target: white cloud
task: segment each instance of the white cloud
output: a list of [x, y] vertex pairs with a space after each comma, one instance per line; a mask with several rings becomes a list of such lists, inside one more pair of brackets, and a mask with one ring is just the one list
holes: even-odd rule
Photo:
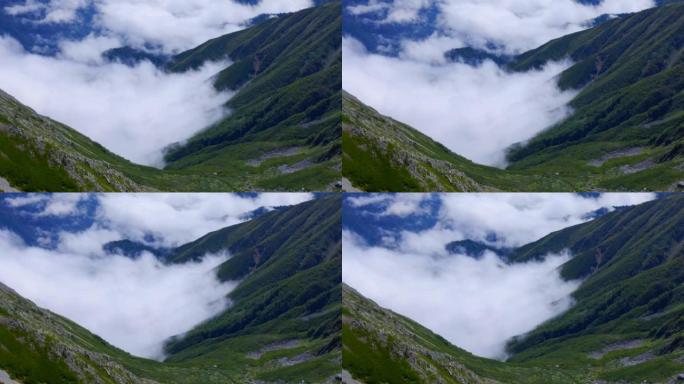
[[569, 255], [550, 255], [542, 262], [511, 265], [503, 264], [493, 253], [487, 253], [480, 261], [460, 254], [437, 258], [422, 253], [408, 253], [376, 247], [368, 248], [355, 241], [353, 236], [344, 235], [343, 280], [366, 296], [384, 306], [409, 317], [443, 336], [456, 345], [478, 355], [493, 358], [505, 358], [504, 343], [512, 337], [530, 331], [538, 324], [568, 309], [572, 303], [570, 295], [578, 286], [578, 282], [564, 282], [555, 269], [569, 259]]
[[101, 30], [103, 34], [121, 39], [131, 45], [139, 47], [149, 44], [160, 46], [162, 50], [168, 53], [192, 48], [212, 38], [243, 29], [249, 20], [262, 14], [273, 14], [291, 12], [313, 6], [312, 0], [263, 0], [255, 5], [241, 4], [235, 1], [195, 0], [153, 0], [149, 1], [129, 0], [49, 0], [45, 3], [39, 3], [34, 0], [27, 0], [4, 8], [5, 12], [16, 16], [46, 12], [39, 22], [46, 23], [59, 23], [80, 22], [78, 12], [91, 4], [95, 10], [95, 27]]
[[[147, 234], [153, 234], [161, 238], [164, 244], [168, 245], [172, 244], [177, 245], [193, 240], [209, 232], [244, 221], [244, 215], [261, 207], [270, 207], [297, 204], [314, 198], [310, 193], [271, 193], [261, 194], [254, 199], [232, 194], [175, 194], [109, 194], [99, 195], [100, 205], [98, 216], [110, 226], [135, 239], [141, 239]], [[183, 220], [177, 220], [180, 214]]]
[[[467, 194], [449, 194], [423, 195], [423, 200], [436, 196], [442, 201], [437, 223], [433, 228], [417, 233], [407, 232], [403, 233], [403, 247], [409, 251], [430, 250], [436, 253], [442, 252], [446, 244], [451, 241], [467, 239], [486, 241], [489, 235], [497, 234], [496, 246], [517, 247], [536, 240], [554, 231], [591, 220], [593, 212], [603, 208], [613, 211], [615, 207], [635, 205], [655, 199], [656, 195], [652, 193], [605, 193], [596, 198], [567, 193], [534, 193], [530, 194], [510, 193], [469, 193]], [[392, 215], [404, 217], [414, 214], [423, 214], [427, 212], [419, 201], [413, 202], [413, 209], [406, 209], [400, 212], [393, 212], [390, 208], [397, 205], [405, 207], [407, 203], [405, 198], [400, 195], [386, 195], [385, 207], [381, 215]]]
[[228, 304], [226, 295], [236, 286], [235, 282], [221, 283], [216, 279], [214, 268], [227, 259], [226, 255], [208, 255], [201, 262], [178, 265], [164, 265], [148, 253], [135, 260], [115, 255], [92, 255], [48, 250], [26, 246], [13, 234], [3, 230], [0, 233], [0, 247], [3, 251], [0, 255], [0, 280], [37, 304], [75, 321], [114, 345], [138, 356], [162, 358], [163, 341], [170, 337], [187, 331], [197, 324], [225, 309]]
[[377, 194], [366, 194], [351, 196], [346, 199], [353, 207], [362, 207], [370, 205], [379, 204], [383, 204], [383, 210], [380, 216], [394, 216], [403, 217], [415, 214], [427, 213], [427, 207], [424, 207], [422, 203], [430, 196], [422, 193], [414, 193], [386, 194], [379, 193]]
[[412, 0], [388, 2], [376, 0], [369, 0], [367, 4], [363, 4], [347, 7], [348, 11], [355, 15], [375, 14], [383, 16], [379, 23], [414, 23], [418, 21], [420, 12], [434, 5], [438, 12], [437, 22], [435, 26], [444, 40], [452, 39], [451, 48], [463, 47], [465, 41], [469, 45], [483, 48], [489, 43], [494, 43], [508, 53], [516, 53], [535, 48], [554, 38], [569, 34], [586, 28], [588, 22], [599, 16], [606, 14], [617, 14], [635, 12], [655, 6], [654, 0], [604, 0], [598, 6], [584, 5], [575, 0]]
[[508, 73], [489, 61], [478, 67], [455, 63], [437, 65], [430, 63], [369, 53], [353, 38], [343, 38], [343, 51], [345, 63], [343, 69], [343, 88], [379, 111], [412, 126], [448, 147], [455, 152], [477, 162], [500, 166], [505, 164], [505, 149], [514, 143], [528, 140], [538, 133], [568, 116], [571, 110], [565, 105], [576, 95], [573, 91], [561, 92], [556, 85], [555, 76], [570, 65], [566, 62], [550, 63], [542, 70], [523, 73]]
[[552, 39], [585, 29], [588, 22], [603, 14], [614, 14], [634, 12], [655, 6], [654, 0], [605, 0], [598, 6], [583, 5], [574, 0], [458, 0], [454, 1], [439, 1], [440, 15], [439, 23], [449, 36], [470, 40], [472, 45], [483, 47], [490, 41], [503, 46], [506, 52], [517, 53], [538, 47]]
[[216, 93], [211, 78], [227, 63], [208, 63], [198, 70], [180, 74], [164, 73], [146, 61], [132, 67], [116, 63], [102, 63], [94, 65], [93, 58], [97, 57], [97, 49], [93, 50], [93, 45], [98, 45], [101, 49], [112, 45], [107, 39], [93, 38], [89, 44], [62, 43], [65, 52], [59, 57], [46, 57], [26, 52], [16, 41], [8, 37], [0, 37], [0, 88], [41, 113], [72, 127], [116, 153], [132, 161], [157, 166], [162, 166], [162, 150], [169, 144], [186, 139], [220, 119], [228, 112], [222, 106], [231, 96], [230, 92]]
[[351, 202], [358, 210], [373, 204], [382, 208], [381, 214], [405, 218], [413, 214], [429, 214], [423, 203], [436, 197], [442, 201], [433, 228], [415, 232], [388, 233], [382, 246], [368, 247], [358, 234], [346, 231], [343, 241], [343, 280], [378, 303], [413, 319], [442, 335], [456, 345], [483, 356], [503, 358], [505, 342], [512, 337], [528, 332], [544, 321], [568, 309], [572, 302], [570, 295], [580, 282], [563, 282], [556, 269], [571, 257], [567, 252], [557, 255], [548, 255], [544, 261], [507, 265], [490, 252], [478, 260], [462, 255], [449, 255], [445, 247], [450, 242], [469, 239], [503, 247], [518, 247], [536, 240], [552, 232], [591, 220], [591, 214], [600, 209], [639, 204], [656, 198], [655, 194], [603, 194], [597, 197], [585, 197], [575, 194], [425, 194], [422, 201], [412, 203], [413, 209], [392, 210], [394, 206], [408, 207], [403, 195], [377, 194], [370, 199]]
[[4, 7], [5, 12], [11, 15], [16, 16], [28, 14], [35, 14], [38, 12], [43, 12], [42, 18], [37, 22], [44, 23], [62, 23], [71, 22], [76, 19], [76, 12], [88, 4], [88, 0], [51, 0], [49, 3], [39, 2], [35, 0], [27, 0], [23, 3], [19, 2], [13, 5]]
[[360, 15], [383, 12], [385, 17], [379, 22], [384, 23], [411, 23], [419, 20], [421, 11], [430, 6], [433, 0], [395, 0], [391, 3], [377, 0], [369, 0], [367, 4], [361, 4], [347, 7], [347, 11], [354, 15]]
[[95, 217], [97, 224], [84, 233], [70, 234], [63, 235], [63, 243], [69, 245], [68, 250], [86, 253], [99, 250], [104, 243], [122, 238], [143, 241], [147, 235], [153, 235], [158, 245], [169, 247], [192, 241], [209, 232], [245, 221], [244, 215], [262, 207], [268, 208], [298, 204], [312, 199], [313, 195], [309, 193], [265, 193], [252, 197], [235, 194], [205, 193], [128, 193], [124, 194], [32, 194], [5, 199], [12, 207], [31, 206], [39, 207], [38, 216], [64, 216], [81, 214], [78, 204], [93, 195], [97, 200], [98, 206]]

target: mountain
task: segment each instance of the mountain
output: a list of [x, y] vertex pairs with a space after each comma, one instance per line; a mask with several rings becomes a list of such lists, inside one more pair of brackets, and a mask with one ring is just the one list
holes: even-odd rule
[[684, 78], [680, 75], [684, 69], [684, 4], [674, 3], [610, 21], [598, 27], [554, 40], [539, 48], [521, 55], [511, 67], [516, 70], [526, 70], [540, 65], [542, 61], [555, 60], [568, 56], [576, 63], [559, 76], [558, 83], [561, 89], [582, 89], [569, 105], [575, 110], [569, 118], [539, 135], [526, 144], [513, 148], [509, 154], [512, 169], [556, 168], [567, 173], [570, 164], [579, 172], [614, 173], [618, 176], [609, 181], [600, 181], [597, 186], [613, 189], [621, 189], [646, 187], [667, 189], [682, 180], [681, 164], [684, 144], [682, 91], [684, 87]]
[[[479, 382], [487, 382], [484, 378], [512, 383], [679, 383], [677, 377], [684, 372], [684, 233], [684, 196], [676, 194], [637, 206], [619, 209], [586, 223], [563, 229], [513, 251], [508, 255], [507, 260], [514, 263], [543, 258], [546, 254], [569, 250], [573, 258], [559, 268], [563, 279], [582, 279], [581, 285], [573, 294], [575, 305], [566, 312], [542, 324], [527, 334], [515, 338], [508, 343], [509, 358], [505, 363], [477, 358], [461, 350], [414, 322], [381, 308], [345, 287], [343, 297], [343, 332], [345, 367], [355, 377], [364, 382], [403, 382], [380, 377], [388, 372], [402, 372], [389, 366], [403, 367], [413, 382]], [[446, 373], [449, 366], [462, 366], [464, 373]], [[380, 361], [374, 370], [363, 361]], [[348, 361], [347, 354], [354, 355]]]
[[665, 382], [684, 370], [684, 251], [684, 196], [676, 194], [666, 198], [610, 213], [591, 222], [556, 232], [520, 249], [509, 258], [518, 261], [538, 258], [543, 254], [563, 248], [571, 251], [574, 258], [561, 267], [561, 275], [566, 279], [583, 279], [582, 284], [573, 296], [577, 303], [564, 314], [547, 322], [523, 337], [509, 343], [509, 351], [513, 353], [512, 361], [520, 362], [535, 361], [555, 362], [583, 369], [595, 365], [610, 367], [599, 374], [597, 378], [611, 381], [628, 380], [634, 381]]
[[339, 122], [341, 79], [341, 3], [336, 1], [288, 15], [274, 18], [248, 29], [211, 40], [195, 49], [177, 55], [168, 66], [169, 70], [180, 72], [194, 68], [209, 60], [215, 60], [228, 56], [234, 63], [216, 75], [215, 85], [218, 90], [240, 90], [226, 105], [231, 111], [230, 116], [183, 143], [171, 146], [166, 153], [167, 169], [199, 170], [208, 169], [220, 172], [227, 166], [243, 168], [248, 175], [255, 169], [262, 173], [273, 173], [271, 181], [255, 188], [277, 188], [278, 184], [299, 183], [303, 180], [323, 186], [337, 181], [340, 163]]
[[[339, 372], [341, 341], [341, 197], [330, 194], [315, 200], [263, 214], [252, 220], [208, 234], [195, 241], [171, 250], [164, 250], [164, 261], [171, 263], [182, 263], [195, 260], [209, 253], [228, 252], [233, 256], [215, 270], [220, 281], [240, 281], [229, 295], [232, 304], [228, 309], [191, 330], [167, 341], [165, 361], [160, 362], [134, 357], [112, 346], [71, 321], [37, 307], [0, 283], [0, 380], [4, 371], [24, 384], [39, 383], [162, 383], [174, 384], [251, 383], [332, 383]], [[135, 243], [123, 242], [127, 250], [135, 247]]]
[[176, 250], [169, 260], [178, 263], [192, 260], [204, 254], [226, 249], [233, 256], [217, 268], [219, 280], [237, 280], [241, 282], [229, 295], [234, 305], [223, 313], [166, 344], [167, 361], [187, 364], [209, 362], [243, 364], [268, 363], [267, 358], [281, 359], [272, 370], [258, 374], [257, 379], [268, 381], [305, 379], [309, 382], [321, 382], [339, 372], [341, 278], [341, 198], [335, 194], [282, 210], [265, 214], [251, 221], [211, 233]]
[[[511, 71], [524, 71], [539, 67], [548, 61], [570, 57], [575, 63], [558, 77], [558, 85], [563, 89], [581, 89], [570, 105], [574, 111], [570, 117], [534, 137], [529, 142], [512, 145], [508, 153], [509, 166], [503, 171], [475, 165], [443, 149], [439, 153], [409, 146], [410, 139], [403, 138], [400, 148], [410, 152], [399, 155], [377, 144], [376, 135], [392, 130], [405, 137], [407, 129], [398, 130], [392, 121], [378, 116], [354, 131], [370, 142], [363, 152], [376, 152], [378, 160], [385, 156], [395, 164], [401, 164], [404, 158], [420, 158], [422, 163], [437, 162], [443, 166], [433, 169], [423, 166], [411, 168], [413, 161], [402, 167], [416, 179], [443, 179], [444, 173], [463, 174], [480, 185], [481, 189], [496, 189], [512, 191], [558, 191], [643, 190], [674, 191], [684, 189], [684, 101], [682, 97], [684, 61], [684, 3], [673, 3], [611, 20], [596, 27], [559, 38], [513, 59], [506, 67]], [[367, 186], [367, 175], [345, 174], [359, 188], [382, 191], [390, 187], [385, 180]], [[473, 184], [446, 179], [436, 185], [439, 190], [473, 190]], [[403, 186], [392, 185], [394, 191], [411, 190], [429, 190], [431, 186], [424, 182]], [[351, 144], [345, 146], [345, 158], [364, 155], [349, 152], [355, 150]], [[370, 110], [357, 102], [352, 108]], [[347, 121], [357, 127], [362, 121]], [[345, 102], [343, 109], [353, 105]]]
[[[175, 191], [336, 190], [339, 179], [341, 146], [339, 137], [341, 76], [340, 5], [338, 0], [294, 13], [274, 17], [241, 31], [220, 37], [172, 58], [166, 66], [167, 71], [183, 72], [196, 67], [208, 60], [230, 58], [233, 64], [215, 75], [215, 88], [237, 92], [225, 107], [232, 110], [228, 117], [182, 144], [171, 145], [166, 152], [166, 165], [163, 170], [134, 164], [112, 153], [71, 128], [40, 115], [0, 90], [0, 154], [0, 188], [4, 190], [16, 189], [26, 191], [141, 191], [154, 190]], [[128, 62], [148, 58], [140, 52], [118, 49], [107, 53], [110, 59]]]

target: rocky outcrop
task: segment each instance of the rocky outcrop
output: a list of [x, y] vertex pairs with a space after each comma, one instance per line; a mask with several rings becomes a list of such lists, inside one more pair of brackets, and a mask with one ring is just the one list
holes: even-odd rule
[[[50, 360], [64, 363], [68, 368], [82, 383], [103, 384], [155, 384], [155, 381], [142, 378], [129, 371], [113, 358], [105, 353], [96, 352], [85, 347], [85, 341], [82, 334], [74, 331], [76, 325], [53, 313], [38, 307], [33, 303], [23, 298], [10, 288], [0, 282], [0, 326], [9, 330], [12, 334], [21, 335], [18, 339], [28, 348], [46, 350]], [[95, 336], [88, 334], [94, 340], [105, 345], [102, 341]]]
[[[69, 176], [81, 189], [91, 191], [145, 191], [150, 189], [135, 182], [118, 170], [106, 160], [96, 158], [94, 151], [107, 152], [104, 148], [70, 128], [48, 118], [40, 115], [0, 89], [0, 116], [9, 121], [4, 123], [0, 119], [0, 131], [29, 145], [47, 158], [49, 166], [58, 169], [63, 169]], [[113, 157], [117, 156], [108, 152]]]

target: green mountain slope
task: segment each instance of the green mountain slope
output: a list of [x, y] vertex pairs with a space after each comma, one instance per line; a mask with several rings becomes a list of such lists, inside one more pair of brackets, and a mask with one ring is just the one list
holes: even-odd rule
[[[285, 209], [265, 214], [252, 221], [215, 232], [179, 248], [170, 259], [175, 263], [191, 260], [203, 254], [224, 250], [230, 251], [232, 258], [217, 268], [220, 280], [240, 280], [240, 284], [229, 296], [234, 303], [230, 309], [167, 344], [168, 361], [189, 364], [196, 362], [221, 364], [264, 365], [271, 368], [256, 373], [254, 378], [269, 381], [274, 380], [321, 382], [339, 372], [341, 280], [341, 201], [339, 196], [332, 195]], [[282, 359], [278, 364], [271, 361]]]
[[558, 81], [562, 89], [583, 87], [581, 92], [570, 102], [575, 112], [568, 119], [537, 136], [525, 145], [512, 149], [508, 157], [513, 162], [509, 169], [539, 170], [553, 169], [561, 173], [573, 172], [579, 176], [596, 174], [601, 176], [586, 183], [586, 188], [623, 189], [637, 190], [642, 188], [669, 190], [684, 178], [682, 171], [684, 148], [684, 37], [684, 3], [674, 3], [608, 22], [596, 28], [560, 38], [519, 57], [513, 68], [522, 70], [537, 66], [543, 62], [569, 56], [576, 63], [561, 74]]
[[[508, 155], [509, 165], [505, 171], [476, 165], [456, 155], [407, 127], [376, 114], [371, 117], [371, 110], [358, 102], [345, 102], [343, 108], [347, 128], [344, 129], [345, 175], [358, 188], [369, 190], [452, 190], [495, 189], [511, 191], [549, 191], [640, 190], [672, 191], [684, 189], [684, 68], [684, 4], [679, 2], [615, 19], [594, 28], [556, 39], [539, 48], [520, 55], [510, 66], [510, 70], [523, 71], [538, 67], [550, 60], [570, 58], [576, 63], [558, 77], [559, 86], [564, 89], [581, 88], [580, 92], [571, 102], [574, 112], [569, 118], [541, 133], [527, 143], [511, 146]], [[372, 173], [385, 167], [411, 178], [408, 183], [393, 183]], [[370, 159], [377, 165], [372, 169], [364, 169], [360, 164]], [[378, 138], [389, 133], [395, 138], [390, 145]], [[364, 118], [359, 118], [358, 110], [364, 110]]]
[[527, 260], [568, 248], [573, 254], [572, 260], [562, 266], [561, 273], [565, 279], [585, 279], [579, 289], [573, 295], [577, 304], [561, 316], [542, 325], [523, 338], [513, 341], [509, 346], [514, 361], [537, 361], [558, 362], [588, 370], [595, 364], [609, 367], [598, 374], [597, 378], [615, 381], [621, 380], [663, 382], [684, 371], [684, 238], [684, 196], [673, 195], [668, 198], [617, 211], [589, 223], [562, 230], [520, 249], [512, 256], [515, 261]]
[[260, 172], [273, 173], [269, 183], [255, 184], [255, 188], [275, 187], [277, 183], [308, 183], [317, 182], [316, 186], [324, 186], [338, 180], [340, 147], [340, 102], [342, 53], [341, 48], [341, 2], [336, 1], [289, 15], [275, 18], [248, 29], [212, 40], [194, 49], [176, 56], [169, 65], [170, 70], [182, 71], [196, 67], [206, 61], [229, 57], [235, 62], [216, 76], [215, 85], [218, 90], [240, 90], [227, 104], [231, 111], [230, 116], [180, 145], [169, 148], [166, 154], [169, 169], [212, 169], [218, 171], [227, 166], [244, 168], [244, 173], [251, 173], [256, 167]]
[[[476, 358], [453, 346], [408, 319], [381, 309], [355, 293], [344, 290], [343, 315], [344, 367], [363, 382], [403, 382], [388, 379], [387, 372], [403, 372], [415, 382], [439, 382], [430, 373], [442, 375], [442, 382], [457, 378], [462, 374], [445, 374], [442, 369], [450, 364], [429, 356], [449, 357], [477, 375], [507, 383], [677, 383], [677, 377], [684, 372], [684, 240], [684, 196], [672, 195], [667, 198], [628, 208], [623, 208], [587, 223], [561, 230], [516, 250], [510, 257], [510, 262], [523, 262], [568, 249], [572, 252], [573, 258], [561, 267], [561, 275], [566, 279], [584, 279], [573, 296], [576, 302], [570, 310], [546, 322], [527, 334], [510, 341], [507, 349], [511, 355], [506, 363]], [[465, 379], [459, 382], [479, 382], [474, 379]]]
[[165, 169], [161, 170], [134, 164], [112, 153], [69, 127], [39, 115], [0, 90], [0, 188], [28, 191], [127, 191], [150, 190], [178, 191], [335, 190], [340, 174], [340, 163], [341, 15], [339, 1], [271, 19], [239, 32], [220, 37], [175, 57], [168, 65], [168, 71], [183, 71], [196, 67], [205, 61], [229, 58], [235, 63], [216, 75], [214, 84], [218, 90], [230, 89], [236, 92], [226, 107], [231, 111], [228, 117], [190, 139], [184, 145], [176, 144], [167, 148]]
[[169, 252], [165, 257], [171, 262], [181, 263], [196, 259], [210, 253], [228, 251], [234, 256], [216, 269], [221, 281], [238, 280], [239, 284], [229, 295], [232, 305], [222, 313], [184, 334], [170, 340], [166, 346], [167, 358], [160, 362], [134, 357], [114, 347], [70, 321], [39, 308], [0, 284], [0, 368], [24, 384], [39, 383], [132, 383], [207, 384], [242, 383], [320, 383], [333, 382], [340, 369], [341, 350], [341, 202], [338, 196], [331, 195], [316, 200], [264, 214], [253, 220], [217, 231]]

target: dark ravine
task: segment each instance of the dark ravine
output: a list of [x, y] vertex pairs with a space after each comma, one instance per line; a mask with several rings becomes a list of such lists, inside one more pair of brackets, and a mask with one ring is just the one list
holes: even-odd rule
[[[228, 295], [233, 304], [223, 312], [186, 333], [168, 341], [165, 361], [159, 362], [134, 357], [116, 348], [69, 320], [37, 307], [8, 288], [0, 284], [0, 368], [22, 383], [158, 383], [163, 384], [262, 383], [333, 383], [341, 365], [341, 317], [341, 202], [339, 196], [329, 195], [308, 202], [262, 214], [252, 220], [211, 233], [195, 241], [164, 253], [163, 259], [170, 263], [185, 263], [220, 251], [229, 251], [233, 256], [216, 269], [220, 281], [238, 280], [240, 285]], [[125, 243], [126, 250], [137, 249], [130, 243]]]
[[[361, 382], [470, 383], [498, 381], [504, 383], [658, 383], [669, 384], [681, 382], [676, 378], [684, 372], [684, 229], [684, 196], [672, 195], [665, 198], [608, 213], [590, 222], [558, 231], [512, 252], [506, 258], [511, 262], [524, 262], [566, 249], [572, 252], [573, 258], [561, 267], [561, 275], [566, 279], [582, 279], [582, 284], [573, 294], [576, 303], [570, 310], [540, 325], [529, 333], [511, 340], [508, 345], [509, 359], [505, 363], [474, 357], [412, 321], [382, 308], [345, 286], [343, 298], [343, 330], [345, 369]], [[392, 378], [390, 372], [403, 372], [404, 379]], [[463, 367], [456, 374], [449, 370], [454, 366]]]
[[[519, 191], [677, 191], [684, 190], [684, 99], [681, 94], [684, 89], [684, 40], [684, 3], [675, 2], [608, 21], [596, 27], [556, 39], [534, 50], [524, 53], [505, 65], [510, 71], [525, 71], [539, 67], [549, 61], [569, 57], [576, 63], [559, 76], [558, 82], [561, 89], [581, 89], [570, 104], [574, 111], [570, 117], [536, 136], [527, 143], [513, 145], [508, 152], [509, 166], [504, 170], [477, 165], [455, 154], [414, 129], [379, 114], [346, 94], [343, 106], [344, 144], [344, 175], [355, 187], [370, 191], [451, 191], [496, 190]], [[380, 163], [378, 167], [401, 175], [403, 182], [393, 183], [358, 165], [369, 161]], [[610, 153], [623, 155], [604, 158]], [[633, 154], [633, 148], [641, 149], [640, 153]]]
[[[0, 154], [0, 176], [10, 188], [26, 191], [228, 191], [262, 191], [337, 190], [341, 163], [340, 125], [341, 55], [340, 31], [341, 27], [340, 1], [332, 1], [291, 14], [280, 15], [241, 31], [214, 39], [196, 48], [171, 58], [165, 70], [179, 72], [190, 70], [209, 60], [230, 58], [234, 63], [214, 76], [217, 90], [231, 90], [236, 92], [226, 106], [232, 111], [228, 117], [194, 136], [183, 145], [173, 145], [166, 149], [166, 165], [163, 170], [134, 164], [112, 153], [75, 130], [38, 114], [0, 90]], [[255, 166], [252, 161], [265, 153], [274, 153], [292, 147], [302, 148], [298, 153], [273, 156]]]

